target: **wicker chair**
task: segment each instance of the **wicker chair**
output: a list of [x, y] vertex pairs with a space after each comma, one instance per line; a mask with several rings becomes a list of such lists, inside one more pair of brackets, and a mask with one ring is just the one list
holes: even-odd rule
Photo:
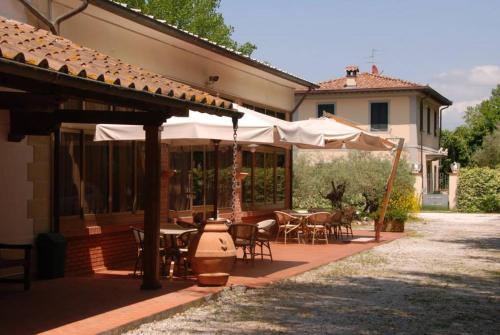
[[177, 259], [178, 268], [182, 264], [184, 268], [184, 277], [188, 275], [189, 269], [188, 252], [191, 241], [198, 232], [199, 231], [194, 230], [190, 231], [187, 231], [177, 236], [177, 246], [178, 250]]
[[[263, 261], [264, 256], [269, 256], [272, 262], [273, 261], [270, 243], [270, 241], [272, 234], [272, 230], [276, 223], [274, 219], [267, 220], [261, 221], [257, 223], [258, 230], [256, 242], [256, 246], [260, 248], [260, 253], [256, 253], [256, 256], [260, 255]], [[269, 252], [266, 254], [262, 251], [265, 246]]]
[[352, 222], [354, 218], [355, 212], [355, 208], [351, 207], [349, 207], [344, 209], [342, 213], [342, 217], [341, 221], [340, 228], [345, 228], [347, 237], [349, 237], [349, 233], [353, 238]]
[[301, 220], [287, 213], [280, 211], [275, 211], [276, 219], [278, 226], [278, 231], [276, 237], [277, 241], [282, 233], [284, 237], [284, 243], [287, 244], [287, 237], [291, 235], [295, 237], [300, 244], [300, 239], [302, 234], [301, 225]]
[[311, 215], [307, 218], [307, 222], [306, 226], [308, 235], [311, 239], [313, 245], [316, 240], [321, 240], [328, 244], [328, 237], [329, 233], [331, 218], [332, 214], [328, 212], [318, 212]]
[[236, 249], [242, 248], [243, 252], [243, 260], [247, 260], [247, 254], [250, 254], [251, 259], [253, 264], [255, 257], [255, 251], [258, 229], [257, 225], [251, 224], [232, 224], [229, 228], [229, 232], [234, 242]]
[[333, 236], [333, 237], [337, 239], [342, 238], [342, 232], [341, 228], [342, 220], [342, 211], [338, 210], [332, 214], [330, 224], [330, 231]]

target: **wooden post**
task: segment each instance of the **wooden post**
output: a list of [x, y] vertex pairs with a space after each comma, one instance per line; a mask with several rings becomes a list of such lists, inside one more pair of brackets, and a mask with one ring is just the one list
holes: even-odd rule
[[220, 141], [218, 140], [213, 140], [214, 148], [214, 175], [213, 196], [213, 218], [217, 219], [218, 215], [217, 216], [218, 208], [219, 186], [218, 183], [219, 183], [218, 179], [219, 173], [219, 145]]
[[393, 163], [390, 175], [387, 182], [386, 188], [386, 192], [383, 199], [379, 218], [376, 224], [375, 231], [375, 239], [378, 243], [380, 240], [380, 234], [382, 226], [384, 221], [385, 215], [390, 198], [392, 191], [394, 182], [396, 175], [399, 162], [404, 143], [404, 139], [400, 138], [397, 146], [396, 153]]
[[145, 149], [145, 171], [144, 194], [144, 239], [143, 262], [144, 275], [141, 289], [149, 290], [162, 288], [159, 280], [160, 268], [160, 255], [159, 257], [160, 236], [159, 232], [160, 228], [160, 198], [161, 176], [161, 125], [145, 125], [144, 128], [146, 134]]
[[53, 185], [52, 192], [53, 201], [52, 216], [52, 232], [59, 233], [60, 231], [60, 174], [60, 136], [60, 129], [59, 127], [54, 131], [53, 144], [53, 168], [52, 181]]

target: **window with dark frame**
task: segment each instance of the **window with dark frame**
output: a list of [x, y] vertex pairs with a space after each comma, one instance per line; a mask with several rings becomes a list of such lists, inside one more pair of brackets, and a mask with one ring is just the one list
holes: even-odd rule
[[429, 107], [427, 109], [427, 133], [430, 134], [431, 134], [431, 111]]
[[370, 117], [371, 131], [388, 131], [388, 102], [375, 102], [370, 104]]
[[435, 111], [434, 114], [434, 136], [437, 136], [438, 132], [438, 112]]
[[286, 120], [286, 113], [272, 110], [270, 109], [259, 107], [253, 106], [255, 105], [245, 104], [244, 102], [243, 107], [259, 112], [259, 113], [275, 117], [279, 119]]
[[329, 104], [318, 104], [317, 107], [317, 117], [319, 118], [325, 116], [326, 113], [334, 115], [335, 113], [335, 104], [331, 103]]

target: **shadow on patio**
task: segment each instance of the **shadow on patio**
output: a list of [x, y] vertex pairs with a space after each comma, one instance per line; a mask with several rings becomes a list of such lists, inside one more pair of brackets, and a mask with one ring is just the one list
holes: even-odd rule
[[[175, 309], [179, 310], [183, 305], [198, 301], [211, 294], [220, 292], [223, 288], [205, 287], [198, 287], [193, 278], [183, 279], [162, 279], [163, 288], [155, 291], [143, 291], [139, 289], [141, 282], [140, 278], [132, 276], [132, 266], [110, 268], [89, 276], [68, 277], [45, 281], [34, 281], [31, 291], [23, 292], [21, 287], [13, 285], [0, 285], [0, 323], [4, 334], [29, 334], [47, 331], [63, 334], [91, 334], [113, 329], [138, 320], [150, 318], [156, 314]], [[313, 245], [272, 243], [274, 260], [256, 258], [254, 265], [250, 262], [237, 261], [228, 285], [245, 285], [251, 287], [260, 287], [301, 273], [376, 246], [376, 242], [359, 244], [339, 242], [326, 245]], [[399, 233], [383, 233], [384, 240], [389, 241], [401, 237]], [[360, 231], [360, 235], [371, 234]]]

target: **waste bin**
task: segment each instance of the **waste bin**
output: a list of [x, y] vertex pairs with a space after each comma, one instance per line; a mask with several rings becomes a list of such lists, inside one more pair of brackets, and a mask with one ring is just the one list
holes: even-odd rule
[[36, 242], [37, 248], [37, 265], [39, 277], [43, 279], [50, 279], [62, 277], [64, 276], [66, 251], [67, 242], [63, 235], [56, 233], [44, 233], [38, 235]]

